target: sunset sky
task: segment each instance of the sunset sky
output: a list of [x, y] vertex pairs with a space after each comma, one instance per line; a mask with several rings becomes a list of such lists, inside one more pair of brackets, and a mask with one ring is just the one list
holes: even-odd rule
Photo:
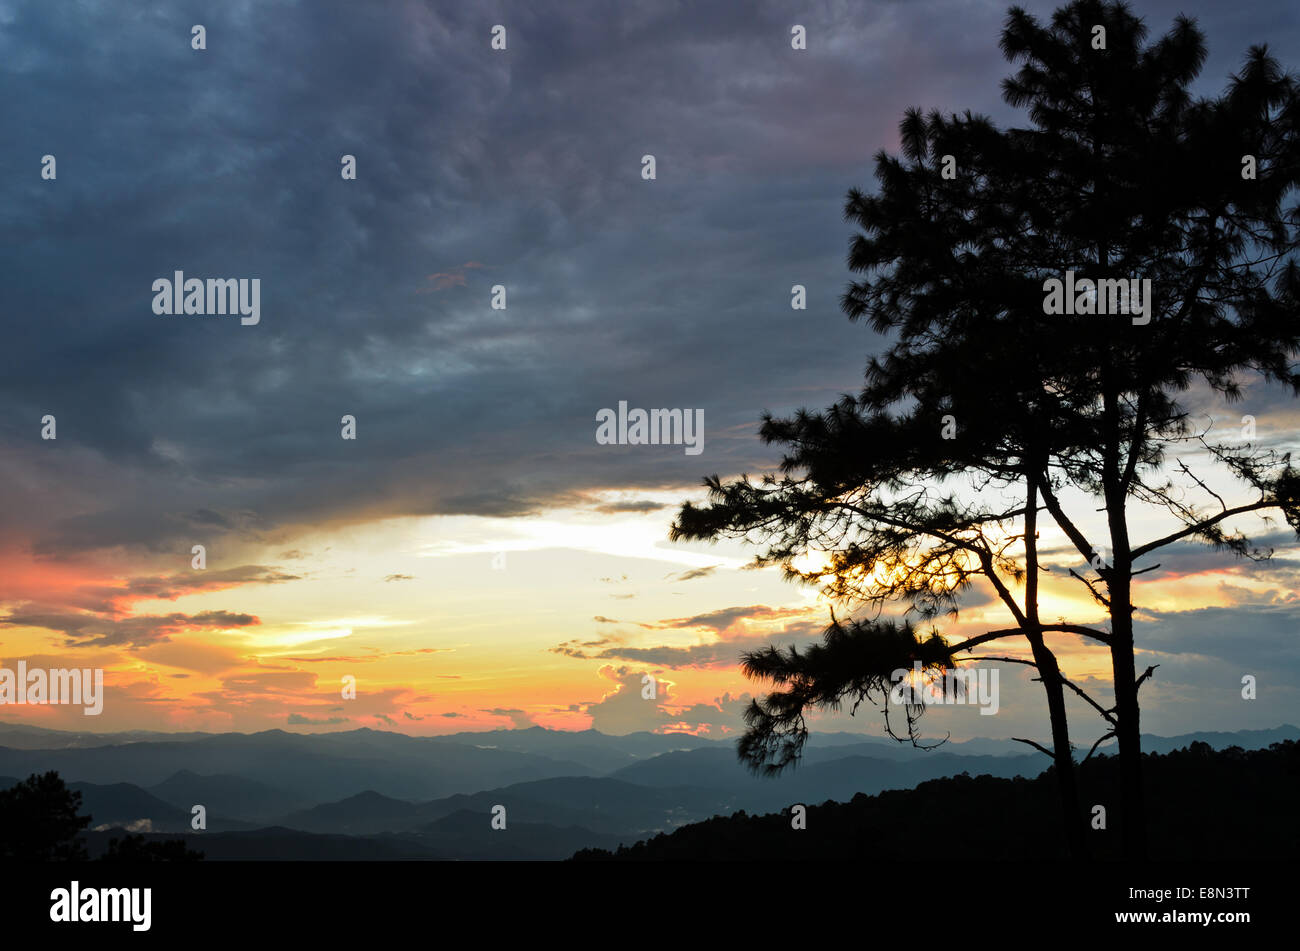
[[[99, 718], [72, 707], [0, 707], [0, 720], [79, 730], [333, 730], [369, 727], [424, 735], [531, 725], [621, 733], [650, 728], [734, 737], [752, 685], [736, 669], [742, 650], [815, 640], [829, 619], [827, 601], [769, 571], [746, 570], [752, 547], [670, 544], [667, 525], [704, 476], [768, 472], [778, 458], [755, 437], [761, 412], [823, 407], [857, 386], [880, 337], [839, 312], [850, 229], [841, 214], [847, 189], [873, 186], [873, 153], [897, 148], [897, 124], [907, 106], [987, 113], [1003, 124], [1024, 121], [1000, 101], [1002, 2], [779, 3], [375, 3], [180, 3], [149, 11], [93, 1], [76, 8], [0, 0], [3, 144], [0, 148], [4, 346], [0, 351], [0, 660], [11, 666], [104, 667], [107, 698]], [[1300, 550], [1284, 523], [1240, 522], [1276, 556], [1255, 564], [1190, 543], [1174, 545], [1137, 584], [1139, 665], [1162, 665], [1143, 691], [1143, 730], [1163, 734], [1276, 726], [1300, 712]], [[1286, 66], [1300, 69], [1300, 11], [1287, 1], [1248, 4], [1137, 2], [1154, 35], [1180, 11], [1198, 17], [1211, 47], [1200, 89], [1217, 94], [1251, 43], [1266, 41]], [[178, 270], [195, 277], [261, 279], [261, 321], [153, 314], [151, 283]], [[633, 407], [703, 408], [706, 440], [699, 456], [675, 446], [597, 445], [596, 413], [623, 400]], [[1005, 668], [1000, 714], [933, 708], [925, 729], [963, 737], [1043, 735], [1042, 692], [1021, 667]], [[1253, 414], [1261, 443], [1294, 450], [1300, 402], [1253, 385], [1235, 405], [1192, 393], [1187, 405], [1229, 434]], [[1055, 571], [1045, 579], [1044, 618], [1101, 619], [1078, 584], [1060, 579], [1079, 559], [1045, 530]], [[1066, 673], [1108, 699], [1106, 653], [1056, 639]], [[988, 591], [974, 589], [952, 635], [1007, 623]], [[817, 727], [881, 733], [878, 713], [820, 719]], [[1136, 518], [1138, 539], [1164, 534], [1170, 523]], [[1076, 709], [1081, 743], [1105, 732]], [[790, 50], [791, 24], [807, 26], [808, 50]], [[640, 698], [644, 673], [664, 684], [656, 701]], [[790, 310], [794, 283], [808, 287], [808, 310]], [[1240, 699], [1244, 674], [1259, 678], [1259, 699]], [[488, 47], [496, 23], [509, 30], [505, 53]], [[342, 155], [356, 155], [357, 180], [340, 178]], [[206, 25], [207, 50], [190, 49], [194, 23]], [[39, 177], [43, 155], [57, 156], [57, 180]], [[642, 155], [656, 155], [657, 180], [641, 179]], [[339, 438], [344, 414], [356, 416], [357, 440]], [[57, 440], [40, 438], [44, 415], [57, 418]], [[496, 284], [507, 287], [507, 309], [489, 306]], [[207, 569], [190, 568], [196, 544], [207, 548]], [[343, 677], [356, 677], [357, 699], [341, 699]], [[1045, 17], [1055, 3], [1024, 4]]]

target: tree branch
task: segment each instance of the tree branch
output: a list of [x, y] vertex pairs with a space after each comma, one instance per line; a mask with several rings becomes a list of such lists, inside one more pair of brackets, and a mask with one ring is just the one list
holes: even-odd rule
[[1209, 519], [1187, 526], [1181, 530], [1138, 547], [1131, 552], [1131, 556], [1134, 560], [1183, 537], [1201, 532], [1223, 520], [1232, 516], [1262, 509], [1277, 507], [1278, 502], [1268, 499], [1262, 499], [1255, 502], [1228, 509]]
[[1102, 742], [1115, 737], [1116, 733], [1112, 730], [1099, 738], [1093, 745], [1089, 752], [1080, 763], [1086, 762], [1095, 752]]
[[1044, 478], [1040, 481], [1039, 490], [1049, 511], [1058, 525], [1072, 541], [1079, 553], [1085, 560], [1090, 562], [1096, 550], [1065, 513], [1058, 500], [1051, 489], [1049, 480], [1045, 471]]
[[1161, 665], [1156, 664], [1148, 667], [1144, 673], [1136, 680], [1134, 687], [1135, 692], [1145, 680], [1153, 676], [1154, 670]]
[[1117, 725], [1114, 717], [1111, 712], [1103, 708], [1079, 687], [1062, 674], [1060, 676], [1063, 683], [1071, 689], [1080, 697], [1088, 703], [1108, 722], [1113, 726]]
[[1013, 741], [1021, 742], [1029, 745], [1053, 759], [1055, 758], [1052, 752], [1040, 744], [1032, 740], [1018, 737], [1013, 737]]

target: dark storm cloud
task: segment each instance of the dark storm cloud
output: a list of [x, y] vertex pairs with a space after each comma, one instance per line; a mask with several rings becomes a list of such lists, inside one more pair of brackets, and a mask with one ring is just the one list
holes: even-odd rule
[[[5, 363], [0, 378], [0, 445], [18, 474], [0, 502], [0, 516], [49, 555], [120, 544], [161, 551], [228, 531], [257, 542], [288, 523], [409, 513], [525, 514], [554, 501], [579, 503], [592, 488], [695, 485], [703, 474], [754, 469], [772, 461], [754, 437], [760, 411], [819, 405], [856, 386], [874, 338], [838, 313], [849, 230], [841, 218], [846, 189], [871, 185], [872, 152], [893, 146], [905, 106], [988, 112], [1005, 121], [997, 83], [1008, 70], [995, 49], [1004, 3], [812, 3], [796, 12], [779, 3], [320, 3], [119, 5], [16, 3], [0, 16], [0, 66], [4, 79], [0, 220], [14, 252], [0, 259], [6, 309]], [[1219, 88], [1250, 42], [1268, 39], [1285, 61], [1296, 61], [1296, 15], [1286, 2], [1224, 9], [1205, 3], [1138, 5], [1156, 33], [1180, 10], [1202, 16], [1211, 46], [1207, 91]], [[190, 276], [261, 278], [262, 322], [153, 315], [151, 282], [180, 268]], [[622, 400], [634, 407], [704, 408], [705, 454], [695, 457], [669, 446], [596, 446], [595, 413]], [[508, 26], [509, 51], [487, 49], [491, 24]], [[39, 443], [39, 419], [57, 416], [58, 442]], [[808, 51], [789, 49], [791, 23], [808, 27]], [[57, 156], [58, 181], [39, 180], [39, 157]], [[808, 286], [808, 310], [789, 309], [791, 284]], [[642, 154], [657, 156], [658, 181], [640, 180]], [[342, 154], [357, 156], [358, 181], [339, 178]], [[489, 288], [507, 286], [508, 310], [490, 310]], [[190, 49], [190, 25], [207, 26], [207, 50]], [[357, 441], [338, 438], [343, 414], [357, 417]]]
[[1196, 660], [1210, 661], [1214, 667], [1238, 677], [1240, 672], [1269, 672], [1276, 680], [1294, 683], [1300, 675], [1300, 639], [1296, 633], [1300, 626], [1300, 605], [1294, 599], [1286, 603], [1228, 607], [1213, 607], [1174, 612], [1144, 611], [1134, 625], [1139, 649], [1165, 655], [1173, 662]]

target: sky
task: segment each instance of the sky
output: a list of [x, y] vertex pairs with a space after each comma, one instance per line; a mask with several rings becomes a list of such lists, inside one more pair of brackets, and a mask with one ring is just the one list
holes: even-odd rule
[[[756, 437], [761, 413], [823, 407], [854, 389], [882, 339], [840, 312], [850, 228], [842, 214], [849, 187], [873, 188], [873, 153], [898, 149], [897, 126], [906, 107], [985, 113], [1004, 125], [1025, 121], [999, 99], [1007, 66], [996, 46], [1006, 4], [981, 2], [653, 3], [192, 2], [59, 5], [1, 0], [0, 216], [9, 251], [0, 257], [0, 658], [5, 666], [102, 667], [108, 695], [93, 722], [76, 707], [7, 706], [0, 720], [79, 730], [392, 729], [422, 735], [526, 726], [735, 736], [754, 685], [737, 670], [743, 650], [816, 641], [830, 617], [824, 597], [747, 566], [756, 551], [740, 543], [670, 544], [668, 525], [707, 475], [769, 472], [778, 457]], [[1179, 543], [1137, 584], [1139, 665], [1161, 665], [1143, 692], [1143, 729], [1159, 733], [1267, 727], [1298, 719], [1300, 551], [1287, 531], [1250, 523], [1275, 558], [1259, 564]], [[1180, 11], [1198, 18], [1211, 47], [1198, 92], [1217, 93], [1253, 42], [1300, 68], [1300, 12], [1287, 0], [1242, 5], [1135, 3], [1155, 35]], [[1042, 692], [1015, 665], [1003, 667], [1001, 711], [932, 708], [925, 728], [957, 737], [1044, 735]], [[180, 270], [190, 277], [259, 279], [260, 322], [154, 314], [152, 282]], [[703, 448], [599, 444], [597, 413], [620, 405], [703, 410]], [[1253, 414], [1262, 443], [1290, 449], [1300, 412], [1282, 395], [1254, 385], [1232, 406], [1192, 393], [1188, 404], [1223, 426]], [[1043, 539], [1060, 563], [1045, 584], [1044, 614], [1100, 619], [1082, 589], [1061, 580], [1070, 557], [1061, 539]], [[1067, 673], [1105, 696], [1106, 655], [1054, 638]], [[951, 634], [1006, 623], [987, 591], [973, 590]], [[817, 719], [815, 727], [880, 734], [880, 716], [865, 710]], [[791, 285], [807, 287], [807, 310], [791, 310]], [[807, 50], [791, 50], [791, 25], [807, 28]], [[1239, 696], [1244, 674], [1259, 679], [1257, 700]], [[506, 26], [506, 50], [490, 48], [495, 24]], [[192, 25], [205, 26], [206, 49], [192, 49]], [[57, 178], [41, 178], [44, 155], [56, 157]], [[356, 439], [341, 439], [342, 417], [356, 419]], [[355, 156], [356, 179], [342, 178], [342, 156]], [[41, 439], [45, 416], [56, 418], [57, 438]], [[643, 179], [643, 155], [655, 156], [656, 178]]]

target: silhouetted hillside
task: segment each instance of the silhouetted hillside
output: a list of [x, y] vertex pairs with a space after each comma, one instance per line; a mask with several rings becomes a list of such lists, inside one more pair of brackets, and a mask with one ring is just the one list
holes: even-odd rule
[[812, 800], [847, 799], [860, 792], [873, 793], [892, 788], [910, 788], [923, 781], [968, 772], [1006, 777], [1038, 775], [1046, 763], [1038, 753], [1012, 756], [963, 756], [937, 751], [923, 753], [906, 746], [907, 757], [883, 758], [858, 754], [861, 749], [896, 751], [859, 743], [811, 750], [796, 767], [776, 779], [753, 774], [739, 761], [734, 748], [719, 747], [669, 753], [616, 771], [611, 778], [648, 786], [694, 786], [724, 791], [752, 809], [779, 809], [788, 803]]
[[458, 795], [427, 804], [425, 809], [443, 818], [459, 811], [486, 816], [497, 802], [507, 806], [511, 817], [524, 822], [564, 827], [584, 827], [595, 833], [620, 836], [625, 843], [649, 832], [675, 828], [688, 820], [735, 809], [735, 798], [719, 791], [688, 786], [662, 787], [642, 786], [613, 779], [579, 777], [537, 781], [471, 795]]
[[427, 846], [447, 859], [528, 860], [560, 860], [572, 854], [579, 844], [595, 842], [600, 847], [612, 848], [619, 841], [617, 837], [599, 834], [585, 827], [572, 825], [562, 826], [510, 819], [507, 829], [497, 830], [492, 828], [488, 817], [476, 812], [460, 811], [431, 823], [421, 831], [399, 841]]
[[371, 790], [335, 802], [319, 804], [290, 814], [279, 820], [278, 824], [287, 828], [310, 832], [337, 832], [347, 834], [366, 834], [403, 830], [431, 820], [435, 815], [426, 815], [419, 804], [391, 798]]
[[[98, 830], [111, 826], [135, 832], [187, 832], [191, 830], [192, 812], [188, 809], [180, 808], [131, 783], [99, 784], [75, 782], [67, 784], [69, 789], [82, 795], [82, 812], [92, 817], [92, 829]], [[207, 829], [214, 832], [239, 831], [254, 828], [256, 824], [229, 818], [210, 809], [206, 815]]]
[[131, 827], [137, 823], [139, 828], [132, 831], [176, 831], [190, 828], [190, 814], [163, 801], [137, 786], [129, 783], [99, 784], [73, 782], [67, 784], [69, 789], [82, 794], [82, 813], [91, 815], [93, 820], [92, 828], [106, 826]]
[[238, 776], [226, 775], [201, 775], [189, 770], [182, 770], [147, 790], [162, 800], [183, 810], [188, 817], [193, 804], [203, 804], [210, 814], [214, 813], [252, 822], [270, 820], [308, 805], [301, 797], [281, 789]]
[[[365, 861], [432, 860], [446, 857], [414, 842], [390, 838], [312, 834], [276, 827], [247, 832], [227, 832], [174, 835], [145, 834], [140, 837], [147, 843], [183, 842], [185, 847], [202, 852], [206, 861]], [[110, 839], [123, 837], [121, 829], [87, 833], [84, 837], [91, 858], [100, 858], [108, 851]]]
[[[1055, 859], [1064, 857], [1053, 771], [1048, 771], [1033, 779], [962, 775], [922, 783], [914, 789], [857, 795], [847, 803], [808, 804], [806, 829], [794, 830], [789, 812], [752, 816], [742, 812], [701, 822], [613, 852], [590, 848], [574, 854], [576, 860], [808, 860], [880, 858], [887, 862], [933, 862], [962, 868], [965, 861]], [[1300, 778], [1300, 744], [1289, 740], [1255, 752], [1233, 747], [1217, 752], [1201, 741], [1179, 751], [1145, 756], [1152, 858], [1181, 860], [1242, 859], [1244, 849], [1264, 848], [1284, 856], [1300, 844], [1300, 811], [1295, 808], [1296, 781]], [[1096, 858], [1117, 858], [1120, 853], [1118, 763], [1113, 757], [1097, 757], [1080, 767], [1081, 799], [1089, 809], [1098, 804], [1107, 807], [1107, 829], [1089, 831], [1089, 842]]]

